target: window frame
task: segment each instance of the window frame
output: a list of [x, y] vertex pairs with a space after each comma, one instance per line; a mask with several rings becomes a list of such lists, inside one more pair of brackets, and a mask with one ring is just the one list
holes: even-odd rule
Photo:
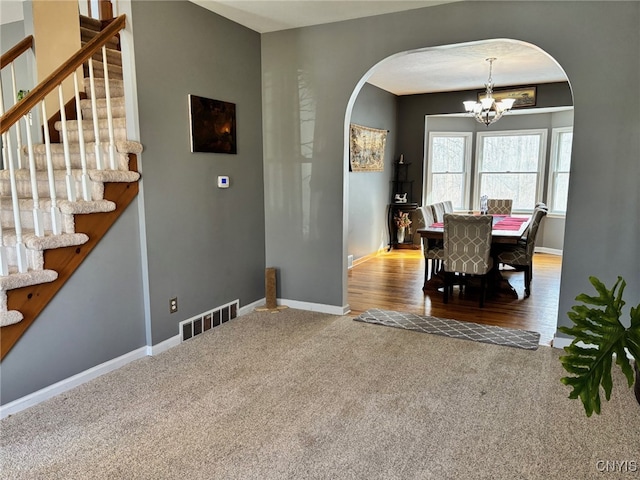
[[[468, 205], [471, 192], [471, 173], [472, 155], [473, 131], [429, 131], [427, 138], [427, 157], [424, 184], [427, 187], [423, 189], [423, 205], [427, 205], [435, 202], [432, 196], [433, 174], [432, 168], [433, 144], [434, 137], [458, 137], [463, 138], [465, 142], [464, 151], [463, 176], [464, 189], [463, 196], [464, 208]], [[457, 209], [458, 205], [453, 207]]]
[[572, 156], [573, 147], [569, 159], [569, 169], [565, 171], [557, 169], [559, 158], [558, 154], [560, 145], [559, 138], [564, 133], [572, 133], [572, 148], [573, 146], [573, 126], [568, 126], [566, 127], [556, 127], [552, 129], [551, 138], [551, 147], [549, 165], [549, 169], [547, 195], [547, 199], [549, 207], [549, 215], [560, 217], [566, 217], [566, 210], [563, 211], [554, 209], [556, 177], [558, 173], [568, 173], [570, 183]]
[[[542, 200], [544, 192], [544, 177], [547, 155], [547, 142], [548, 130], [544, 128], [539, 129], [531, 129], [513, 130], [482, 132], [477, 132], [476, 137], [476, 147], [474, 175], [474, 189], [472, 207], [474, 210], [478, 210], [480, 206], [481, 186], [480, 181], [482, 173], [492, 173], [482, 171], [484, 138], [488, 137], [511, 136], [524, 136], [539, 135], [539, 143], [538, 168], [536, 174], [536, 198], [534, 202]], [[513, 209], [514, 213], [527, 213], [533, 210], [533, 204], [531, 209]], [[525, 172], [513, 172], [516, 173], [527, 173]]]

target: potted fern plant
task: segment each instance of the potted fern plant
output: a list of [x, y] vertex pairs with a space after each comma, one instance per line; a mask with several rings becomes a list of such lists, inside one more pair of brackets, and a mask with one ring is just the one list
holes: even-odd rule
[[610, 290], [597, 278], [592, 275], [589, 279], [599, 296], [580, 294], [575, 299], [583, 305], [574, 305], [568, 315], [575, 325], [569, 327], [565, 326], [559, 327], [559, 331], [574, 336], [572, 343], [563, 349], [568, 353], [560, 358], [564, 369], [571, 375], [561, 379], [562, 383], [572, 387], [569, 398], [576, 399], [580, 397], [588, 417], [594, 412], [600, 415], [600, 386], [604, 391], [606, 399], [610, 399], [613, 384], [611, 374], [614, 359], [626, 377], [630, 388], [634, 382], [634, 372], [626, 352], [632, 356], [635, 362], [635, 396], [640, 404], [640, 305], [630, 308], [630, 324], [627, 328], [619, 321], [625, 302], [622, 298], [626, 283], [620, 276]]

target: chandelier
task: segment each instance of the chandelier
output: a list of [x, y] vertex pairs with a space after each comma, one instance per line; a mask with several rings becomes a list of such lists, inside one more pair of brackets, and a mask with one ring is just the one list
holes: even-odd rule
[[489, 75], [487, 83], [485, 84], [486, 90], [485, 96], [478, 102], [474, 101], [467, 101], [463, 102], [466, 112], [472, 114], [477, 121], [486, 125], [487, 127], [501, 118], [503, 114], [511, 109], [516, 99], [504, 99], [497, 102], [493, 97], [492, 65], [496, 58], [492, 57], [485, 60], [489, 62]]

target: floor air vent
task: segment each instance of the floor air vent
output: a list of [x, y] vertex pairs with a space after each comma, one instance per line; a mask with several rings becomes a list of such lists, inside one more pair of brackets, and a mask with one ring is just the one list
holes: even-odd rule
[[239, 299], [224, 305], [216, 308], [183, 321], [179, 323], [181, 342], [185, 341], [237, 317], [239, 308]]

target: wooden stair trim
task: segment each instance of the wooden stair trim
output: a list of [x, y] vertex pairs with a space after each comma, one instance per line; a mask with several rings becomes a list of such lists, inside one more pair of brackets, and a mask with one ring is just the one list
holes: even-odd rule
[[13, 125], [32, 109], [48, 94], [52, 91], [81, 65], [87, 60], [116, 34], [125, 27], [125, 15], [121, 15], [112, 22], [97, 36], [91, 40], [44, 80], [26, 95], [23, 100], [17, 103], [2, 115], [2, 122], [0, 125], [0, 133], [5, 133]]
[[[58, 272], [58, 278], [53, 282], [15, 289], [7, 291], [7, 310], [19, 310], [25, 316], [21, 322], [8, 326], [2, 327], [0, 338], [0, 360], [4, 359], [6, 355], [35, 320], [102, 238], [135, 198], [139, 190], [138, 183], [105, 183], [104, 198], [116, 202], [116, 209], [111, 212], [76, 215], [75, 219], [76, 231], [86, 233], [89, 237], [88, 242], [83, 245], [66, 247], [44, 251], [44, 260], [45, 268], [54, 270]], [[137, 171], [137, 155], [130, 154], [130, 170]]]

